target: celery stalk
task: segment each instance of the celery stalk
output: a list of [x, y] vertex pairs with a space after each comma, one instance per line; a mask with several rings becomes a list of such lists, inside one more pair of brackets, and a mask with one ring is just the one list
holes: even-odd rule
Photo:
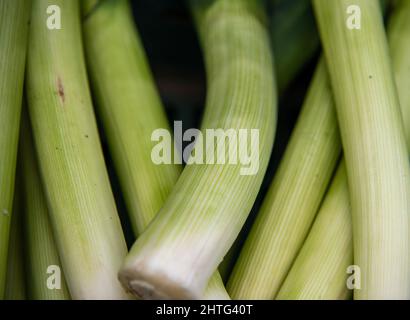
[[352, 296], [346, 284], [348, 275], [347, 268], [353, 264], [353, 257], [351, 211], [344, 161], [339, 167], [314, 223], [304, 244], [275, 299], [313, 300], [330, 299], [345, 299]]
[[393, 69], [394, 73], [401, 107], [402, 115], [404, 122], [404, 126], [406, 133], [406, 138], [408, 149], [410, 151], [410, 92], [409, 88], [410, 70], [410, 7], [410, 2], [403, 0], [396, 5], [391, 18], [389, 19], [388, 30], [388, 36]]
[[191, 164], [186, 167], [163, 207], [134, 245], [120, 273], [120, 280], [129, 290], [142, 297], [197, 298], [201, 296], [209, 279], [238, 234], [253, 204], [265, 173], [272, 147], [276, 121], [276, 97], [272, 58], [264, 13], [259, 1], [231, 0], [192, 0], [191, 4], [204, 52], [208, 79], [208, 90], [207, 103], [202, 125], [203, 133], [205, 128], [240, 129], [259, 129], [260, 134], [259, 149], [260, 153], [259, 170], [255, 175], [241, 175], [241, 164]]
[[341, 152], [341, 146], [333, 100], [326, 68], [323, 59], [319, 62], [300, 115], [283, 158], [245, 243], [227, 285], [228, 292], [233, 299], [273, 299], [276, 295], [306, 237], [330, 181]]
[[[347, 198], [343, 204], [339, 199], [346, 198], [347, 186], [347, 176], [343, 175], [345, 189], [333, 187], [334, 191], [327, 194], [325, 203], [329, 203], [328, 207], [323, 206], [320, 210], [310, 233], [300, 253], [296, 259], [277, 297], [279, 299], [339, 299], [350, 295], [346, 284], [347, 276], [347, 267], [353, 264], [353, 258], [351, 254], [353, 246], [350, 205]], [[403, 116], [409, 113], [410, 107], [410, 102], [408, 98], [407, 89], [410, 78], [408, 67], [410, 63], [410, 23], [410, 2], [403, 1], [395, 9], [389, 20], [388, 35], [393, 67]], [[408, 119], [404, 118], [405, 129], [410, 129]], [[332, 203], [337, 204], [330, 213], [328, 209]], [[343, 183], [334, 181], [333, 184], [341, 185]], [[326, 223], [331, 217], [333, 221]], [[407, 134], [407, 143], [410, 139]]]
[[[383, 26], [382, 14], [378, 2], [367, 0], [358, 0], [352, 1], [342, 0], [334, 1], [314, 0], [314, 6], [323, 44], [335, 99], [345, 156], [353, 219], [354, 261], [361, 269], [361, 289], [354, 292], [355, 299], [406, 299], [410, 297], [410, 285], [409, 272], [410, 268], [409, 229], [410, 195], [410, 173], [402, 119], [399, 107], [399, 102], [389, 58], [388, 45]], [[350, 5], [357, 5], [361, 10], [361, 29], [349, 29], [346, 22], [347, 16], [346, 11]]]
[[[50, 212], [51, 223], [70, 294], [73, 299], [121, 299], [127, 297], [117, 278], [117, 273], [127, 252], [126, 245], [110, 185], [99, 139], [88, 86], [82, 44], [79, 1], [75, 0], [34, 0], [32, 9], [27, 74], [27, 90], [29, 111], [44, 189]], [[49, 29], [46, 22], [50, 17], [46, 9], [51, 5], [59, 6], [61, 15], [61, 29]]]
[[6, 276], [10, 226], [13, 198], [17, 150], [19, 125], [23, 92], [24, 71], [26, 56], [28, 25], [31, 1], [23, 0], [17, 0], [13, 1], [5, 0], [0, 0], [0, 126], [1, 130], [0, 139], [0, 254], [0, 300], [4, 295]]
[[[49, 214], [36, 160], [28, 117], [23, 113], [22, 125], [20, 138], [19, 165], [22, 175], [24, 211], [25, 251], [27, 264], [26, 268], [27, 276], [27, 290], [28, 298], [32, 300], [66, 300], [70, 299], [64, 276], [51, 225], [49, 219]], [[48, 268], [57, 266], [61, 272], [58, 276], [58, 288], [48, 287], [47, 281], [51, 275]]]
[[14, 194], [13, 211], [10, 229], [10, 234], [8, 256], [7, 276], [6, 281], [5, 294], [4, 296], [6, 300], [26, 300], [26, 284], [25, 282], [26, 276], [24, 268], [25, 262], [23, 248], [22, 216], [24, 208], [21, 203], [21, 199], [22, 197], [20, 187], [20, 179], [17, 177], [16, 185]]
[[[154, 144], [151, 140], [151, 135], [154, 130], [159, 128], [170, 129], [149, 68], [145, 53], [134, 25], [128, 2], [123, 0], [109, 1], [100, 0], [94, 7], [90, 7], [88, 12], [83, 12], [84, 18], [83, 25], [87, 58], [87, 64], [90, 74], [92, 87], [96, 97], [97, 113], [101, 118], [120, 181], [134, 233], [138, 235], [143, 231], [161, 207], [177, 180], [181, 170], [181, 166], [177, 164], [163, 165], [155, 165], [151, 158], [151, 151]], [[84, 6], [90, 6], [90, 1], [81, 1]]]
[[[159, 165], [154, 164], [151, 158], [151, 152], [153, 145], [151, 135], [154, 130], [160, 128], [169, 129], [165, 113], [155, 86], [144, 51], [134, 24], [127, 0], [111, 1], [99, 1], [82, 1], [84, 21], [83, 25], [88, 66], [94, 91], [97, 99], [97, 111], [101, 117], [121, 184], [133, 228], [136, 235], [141, 234], [162, 206], [177, 180], [181, 170], [181, 166], [177, 164]], [[217, 274], [213, 279], [210, 291], [205, 293], [205, 298], [229, 298], [220, 278]]]

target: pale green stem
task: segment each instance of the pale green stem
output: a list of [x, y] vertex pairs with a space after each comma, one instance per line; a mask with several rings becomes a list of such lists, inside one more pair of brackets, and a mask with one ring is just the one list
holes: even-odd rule
[[233, 299], [273, 299], [277, 293], [305, 239], [328, 186], [341, 152], [341, 146], [333, 100], [325, 64], [323, 60], [319, 63], [300, 115], [281, 163], [266, 196], [261, 209], [241, 251], [240, 255], [227, 285], [228, 292]]
[[14, 194], [13, 211], [10, 229], [10, 233], [8, 257], [7, 275], [6, 282], [5, 293], [4, 298], [7, 300], [26, 300], [26, 286], [25, 262], [23, 249], [23, 238], [22, 217], [24, 208], [21, 202], [22, 199], [20, 181], [21, 179], [17, 178], [15, 191]]
[[[158, 129], [170, 130], [162, 104], [153, 80], [146, 56], [133, 21], [127, 0], [112, 1], [102, 0], [98, 1], [91, 0], [82, 2], [84, 20], [83, 25], [88, 66], [95, 95], [97, 99], [97, 111], [102, 120], [117, 173], [120, 179], [121, 186], [135, 235], [140, 235], [162, 206], [179, 176], [182, 169], [181, 165], [173, 163], [157, 165], [152, 161], [151, 154], [154, 143], [151, 139], [153, 132]], [[211, 291], [204, 294], [209, 298], [229, 298], [219, 276], [215, 276]]]
[[333, 98], [327, 73], [324, 63], [320, 61], [306, 99], [283, 159], [265, 198], [264, 202], [242, 250], [228, 284], [228, 292], [233, 298], [266, 299], [273, 299], [276, 295], [284, 280], [309, 231], [318, 209], [325, 193], [340, 154], [341, 146], [338, 130]]
[[[258, 1], [233, 0], [191, 1], [205, 57], [208, 81], [207, 103], [202, 125], [203, 133], [206, 128], [241, 129], [255, 129], [259, 130], [259, 169], [255, 175], [241, 175], [242, 164], [191, 164], [186, 167], [163, 207], [146, 230], [136, 242], [126, 260], [119, 276], [123, 284], [138, 295], [149, 297], [197, 298], [201, 296], [209, 279], [238, 234], [248, 215], [258, 192], [267, 166], [273, 143], [273, 138], [276, 125], [276, 98], [272, 57], [268, 34], [263, 11]], [[200, 150], [202, 139], [196, 140], [196, 152]], [[242, 147], [241, 154], [251, 149]], [[205, 154], [215, 150], [208, 148]]]
[[0, 301], [4, 295], [6, 276], [10, 226], [13, 198], [19, 126], [23, 92], [24, 71], [26, 56], [28, 25], [31, 1], [29, 0], [0, 0], [0, 191]]
[[[272, 13], [270, 26], [273, 50], [275, 55], [275, 66], [278, 91], [280, 97], [285, 91], [301, 72], [306, 65], [314, 56], [318, 51], [320, 42], [318, 32], [316, 27], [310, 0], [271, 0], [272, 4]], [[245, 239], [237, 239], [222, 262], [218, 269], [224, 281], [228, 280], [234, 266], [242, 244]]]
[[66, 300], [70, 299], [63, 271], [51, 225], [49, 219], [49, 214], [45, 198], [37, 164], [36, 153], [34, 149], [29, 122], [27, 114], [23, 112], [22, 125], [20, 139], [19, 164], [23, 189], [24, 215], [25, 251], [26, 263], [27, 290], [28, 298], [34, 300]]
[[[350, 204], [347, 198], [343, 204], [339, 199], [346, 198], [347, 188], [347, 178], [344, 174], [345, 183], [333, 181], [340, 187], [334, 187], [327, 195], [325, 201], [328, 205], [323, 205], [318, 215], [310, 233], [301, 251], [291, 269], [277, 297], [279, 299], [337, 299], [350, 296], [347, 285], [347, 278], [352, 275], [347, 273], [347, 267], [353, 264], [352, 250], [353, 246]], [[403, 1], [395, 9], [389, 20], [388, 35], [393, 68], [395, 73], [402, 114], [409, 114], [410, 102], [407, 88], [410, 81], [409, 67], [410, 63], [410, 1]], [[410, 125], [408, 119], [404, 118], [405, 129], [409, 129]], [[332, 203], [337, 204], [333, 208], [330, 213]], [[345, 190], [339, 186], [345, 184]], [[410, 139], [407, 135], [407, 143]], [[354, 277], [360, 277], [357, 273]]]
[[410, 92], [409, 88], [410, 78], [410, 1], [402, 0], [397, 4], [389, 21], [388, 28], [388, 37], [390, 48], [390, 52], [392, 61], [392, 65], [396, 81], [397, 89], [399, 97], [406, 136], [408, 150], [410, 150]]
[[[156, 142], [151, 140], [152, 133], [157, 129], [162, 129], [170, 130], [163, 107], [152, 77], [145, 53], [136, 30], [127, 0], [100, 0], [87, 12], [83, 12], [84, 20], [83, 24], [85, 48], [87, 55], [87, 65], [89, 70], [92, 86], [96, 99], [97, 112], [102, 121], [106, 135], [129, 213], [130, 219], [135, 235], [140, 235], [161, 207], [175, 184], [182, 169], [180, 165], [174, 163], [157, 165], [151, 158], [151, 151]], [[81, 1], [85, 7], [90, 6], [90, 1]]]
[[[125, 241], [110, 185], [100, 143], [89, 91], [83, 54], [79, 2], [75, 0], [34, 0], [31, 20], [27, 75], [27, 89], [29, 110], [42, 181], [50, 213], [51, 224], [70, 293], [73, 299], [122, 299], [127, 297], [117, 278], [117, 273], [127, 252]], [[46, 9], [51, 5], [57, 5], [61, 10], [61, 29], [49, 29], [46, 23], [49, 17]]]
[[353, 262], [351, 212], [344, 160], [339, 167], [313, 225], [305, 242], [277, 295], [275, 299], [310, 300], [323, 300], [346, 299], [352, 295], [347, 286], [347, 269]]
[[[355, 290], [354, 299], [408, 299], [410, 295], [410, 250], [409, 246], [410, 172], [402, 118], [400, 112], [399, 101], [395, 86], [381, 11], [378, 2], [370, 0], [340, 0], [336, 1], [314, 0], [314, 6], [321, 35], [334, 94], [346, 161], [348, 182], [352, 207], [354, 244], [354, 263], [361, 268], [361, 290]], [[360, 7], [361, 17], [360, 28], [351, 30], [348, 26], [347, 8], [355, 4], [355, 13]]]

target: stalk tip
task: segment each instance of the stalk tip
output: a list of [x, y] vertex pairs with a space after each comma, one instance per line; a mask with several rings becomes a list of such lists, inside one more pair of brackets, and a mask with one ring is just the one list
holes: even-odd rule
[[133, 269], [122, 269], [119, 274], [119, 279], [126, 291], [142, 299], [153, 299], [157, 300], [176, 299], [199, 299], [199, 295], [196, 290], [183, 285], [180, 281], [170, 278], [169, 276], [159, 272], [154, 272], [146, 270], [145, 271]]

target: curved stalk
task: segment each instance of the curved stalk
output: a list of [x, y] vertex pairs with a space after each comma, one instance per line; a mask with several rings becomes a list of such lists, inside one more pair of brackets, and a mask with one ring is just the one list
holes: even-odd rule
[[[121, 299], [127, 297], [117, 278], [117, 273], [127, 252], [126, 246], [109, 181], [100, 144], [87, 81], [82, 44], [79, 1], [75, 0], [34, 0], [33, 5], [29, 45], [27, 81], [28, 105], [44, 189], [51, 216], [51, 222], [69, 290], [73, 299]], [[62, 29], [48, 29], [46, 22], [49, 17], [46, 10], [51, 4], [60, 7]]]
[[199, 298], [206, 300], [229, 300], [231, 299], [226, 290], [221, 276], [219, 272], [214, 272], [211, 277], [207, 284], [205, 291], [201, 297]]
[[[400, 114], [399, 103], [389, 59], [388, 47], [384, 30], [381, 11], [377, 2], [366, 0], [347, 1], [343, 0], [332, 2], [321, 0], [314, 0], [314, 6], [324, 47], [335, 99], [345, 155], [353, 217], [354, 261], [361, 269], [361, 289], [354, 292], [355, 299], [408, 299], [410, 295], [410, 248], [409, 223], [410, 201], [410, 173], [402, 119]], [[361, 11], [361, 26], [359, 30], [350, 30], [346, 24], [346, 9], [352, 5], [358, 6]]]
[[[275, 55], [274, 59], [276, 74], [278, 93], [281, 97], [289, 86], [303, 69], [319, 50], [319, 35], [316, 27], [310, 0], [271, 0], [272, 4], [270, 20], [270, 26], [273, 50]], [[218, 268], [224, 282], [227, 282], [232, 272], [244, 240], [237, 239]]]
[[[208, 80], [208, 92], [206, 109], [202, 124], [202, 130], [220, 128], [225, 130], [254, 129], [259, 130], [259, 169], [255, 175], [241, 175], [242, 164], [191, 164], [186, 167], [163, 207], [146, 230], [136, 242], [126, 260], [120, 274], [120, 280], [129, 290], [142, 297], [197, 298], [201, 296], [207, 282], [238, 234], [251, 208], [260, 187], [267, 165], [272, 147], [276, 121], [276, 95], [274, 89], [273, 66], [268, 34], [263, 13], [259, 1], [231, 0], [192, 0], [191, 3], [205, 56]], [[200, 136], [196, 141], [195, 154], [201, 154], [200, 148], [203, 141]], [[247, 152], [251, 148], [242, 146], [239, 155]], [[205, 150], [207, 154], [216, 150], [212, 147]], [[227, 153], [227, 148], [219, 150]]]
[[[164, 110], [153, 80], [146, 56], [133, 21], [127, 0], [111, 1], [99, 0], [82, 1], [83, 6], [85, 45], [87, 56], [87, 62], [95, 95], [97, 99], [97, 111], [102, 120], [126, 203], [135, 235], [141, 234], [162, 206], [178, 178], [182, 169], [180, 164], [154, 164], [151, 155], [153, 144], [151, 136], [156, 129], [162, 128], [170, 131]], [[205, 293], [206, 298], [229, 298], [220, 278], [216, 275], [213, 279], [211, 291]]]
[[23, 85], [27, 43], [28, 24], [30, 12], [31, 1], [27, 0], [18, 0], [12, 1], [4, 0], [0, 0], [0, 129], [0, 204], [0, 301], [4, 295], [6, 276], [10, 226], [13, 198], [19, 126], [23, 92]]
[[[26, 258], [27, 288], [28, 298], [34, 300], [66, 300], [70, 299], [58, 252], [49, 218], [49, 214], [46, 201], [44, 194], [34, 150], [29, 121], [26, 114], [23, 112], [19, 154], [19, 167], [22, 173], [21, 177], [23, 189], [24, 217], [25, 248]], [[60, 272], [55, 275], [57, 288], [52, 287], [48, 287], [48, 281], [53, 275], [49, 268], [59, 267]]]

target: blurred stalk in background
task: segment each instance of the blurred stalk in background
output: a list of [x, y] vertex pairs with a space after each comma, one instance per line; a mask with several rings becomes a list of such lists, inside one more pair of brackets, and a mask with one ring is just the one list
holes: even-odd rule
[[24, 72], [26, 57], [28, 26], [31, 2], [30, 0], [0, 0], [0, 126], [1, 130], [0, 139], [0, 300], [3, 299], [5, 287], [9, 241], [10, 224], [12, 213], [13, 198], [20, 117], [22, 102], [23, 90]]

